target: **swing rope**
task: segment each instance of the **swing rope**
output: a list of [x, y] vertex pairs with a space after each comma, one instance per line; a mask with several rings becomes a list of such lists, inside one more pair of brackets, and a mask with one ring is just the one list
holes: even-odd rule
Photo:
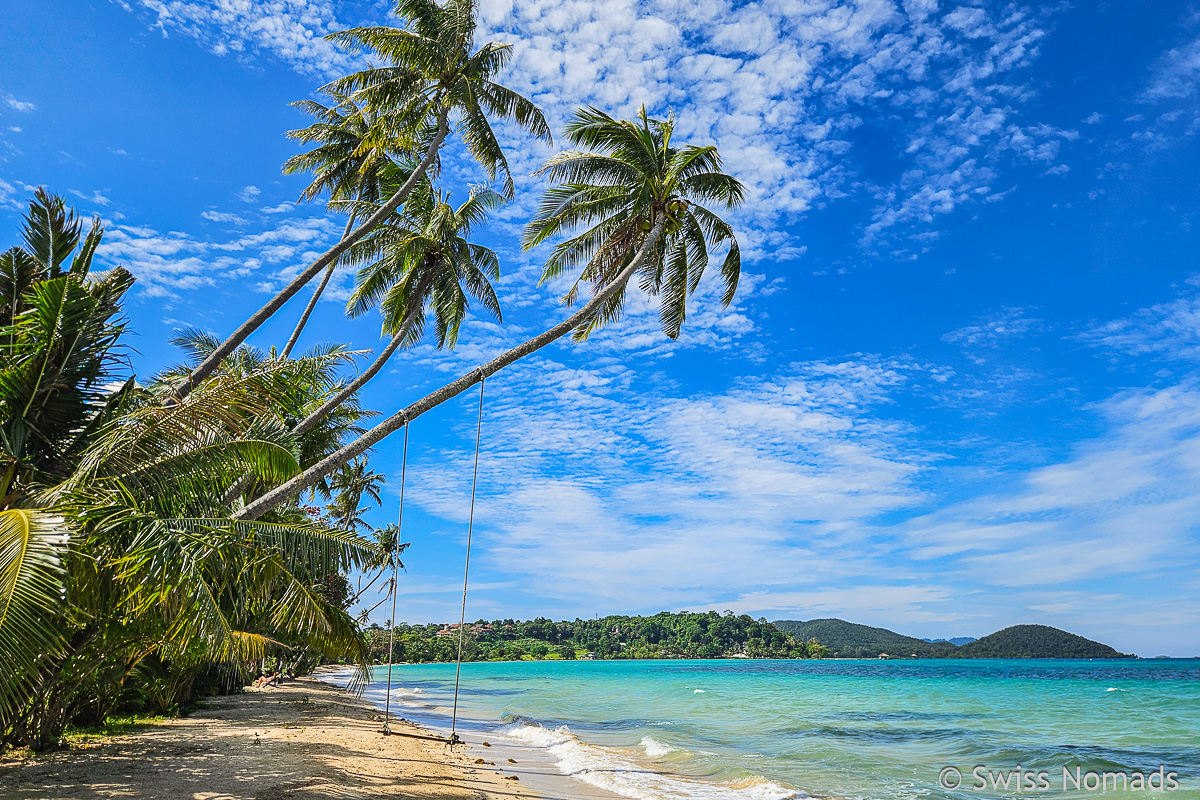
[[402, 467], [396, 539], [393, 552], [393, 570], [391, 608], [391, 619], [389, 637], [387, 683], [387, 689], [385, 703], [385, 717], [383, 729], [384, 734], [389, 736], [392, 732], [390, 726], [390, 706], [393, 660], [394, 637], [396, 622], [396, 604], [398, 584], [399, 555], [402, 550], [401, 545], [407, 458], [409, 426], [405, 424], [402, 457]]
[[451, 747], [461, 741], [456, 733], [457, 711], [460, 683], [468, 582], [476, 493], [477, 486], [484, 396], [484, 380], [481, 377], [479, 399], [473, 473], [464, 574], [457, 654], [456, 676], [452, 717], [452, 730], [448, 741]]

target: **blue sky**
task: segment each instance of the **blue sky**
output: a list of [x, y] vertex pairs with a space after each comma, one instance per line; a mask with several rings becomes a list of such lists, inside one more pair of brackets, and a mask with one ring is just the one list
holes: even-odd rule
[[[940, 4], [932, 0], [762, 3], [484, 0], [479, 38], [513, 42], [516, 56], [503, 81], [539, 102], [557, 132], [575, 105], [590, 103], [617, 114], [677, 111], [680, 140], [718, 144], [729, 170], [750, 186], [750, 202], [733, 216], [745, 256], [743, 284], [731, 309], [720, 309], [716, 284], [702, 285], [678, 343], [661, 336], [651, 303], [634, 296], [625, 319], [583, 345], [562, 343], [506, 371], [489, 383], [469, 617], [566, 617], [710, 608], [783, 618], [841, 617], [921, 636], [980, 635], [1029, 621], [1066, 628], [1141, 654], [1200, 655], [1200, 271], [1196, 243], [1200, 164], [1200, 7], [1180, 3]], [[50, 0], [20, 6], [21, 23], [0, 28], [0, 218], [9, 242], [31, 186], [46, 185], [109, 224], [102, 258], [139, 276], [127, 310], [136, 331], [134, 366], [143, 376], [180, 358], [167, 342], [174, 328], [191, 324], [224, 335], [334, 238], [344, 223], [319, 204], [295, 204], [303, 179], [279, 173], [294, 148], [283, 133], [307, 122], [289, 103], [361, 64], [319, 38], [330, 30], [386, 20], [386, 4], [306, 0]], [[479, 238], [501, 253], [504, 326], [473, 316], [454, 353], [420, 344], [366, 391], [365, 404], [386, 414], [561, 317], [561, 286], [535, 287], [544, 252], [521, 253], [515, 242], [541, 188], [529, 175], [552, 150], [502, 128], [519, 195]], [[419, 420], [412, 431], [405, 537], [413, 539], [397, 617], [420, 622], [455, 618], [465, 535], [475, 397], [467, 395]], [[342, 315], [352, 276], [343, 274], [304, 340], [378, 345], [378, 321]], [[379, 524], [396, 516], [400, 437], [376, 450], [373, 465], [392, 476], [386, 505], [369, 518]], [[479, 175], [452, 144], [440, 181], [460, 196]], [[261, 346], [283, 343], [308, 293], [253, 338]]]

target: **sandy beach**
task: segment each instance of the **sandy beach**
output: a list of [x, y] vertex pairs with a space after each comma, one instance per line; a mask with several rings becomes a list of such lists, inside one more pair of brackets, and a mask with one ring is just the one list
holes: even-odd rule
[[[130, 733], [42, 754], [10, 754], [0, 757], [0, 795], [7, 800], [97, 800], [101, 798], [160, 798], [164, 800], [311, 800], [371, 798], [403, 798], [447, 800], [541, 800], [545, 797], [521, 784], [521, 764], [477, 764], [476, 748], [459, 748], [453, 753], [437, 742], [399, 736], [382, 737], [377, 710], [345, 692], [313, 679], [301, 679], [276, 687], [206, 700], [204, 709], [183, 718], [149, 724]], [[392, 726], [398, 731], [423, 735], [424, 729], [403, 723]]]

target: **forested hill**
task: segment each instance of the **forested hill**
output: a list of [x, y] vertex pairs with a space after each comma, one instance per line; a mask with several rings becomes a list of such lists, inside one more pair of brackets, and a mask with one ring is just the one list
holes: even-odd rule
[[901, 635], [885, 629], [856, 624], [836, 619], [821, 619], [804, 622], [788, 620], [774, 621], [775, 627], [802, 640], [816, 639], [828, 648], [830, 657], [875, 658], [885, 654], [894, 658], [945, 658], [1128, 658], [1111, 647], [1059, 629], [1042, 625], [1017, 625], [957, 647], [946, 641], [932, 642]]
[[1107, 645], [1049, 626], [1028, 624], [1009, 627], [961, 647], [954, 653], [954, 657], [987, 658], [1123, 658], [1130, 657]]
[[[662, 613], [651, 616], [609, 616], [591, 620], [553, 621], [542, 617], [526, 622], [511, 619], [469, 622], [464, 638], [464, 661], [597, 658], [608, 659], [749, 657], [754, 658], [803, 658], [822, 655], [824, 648], [798, 640], [768, 622], [729, 613]], [[458, 638], [457, 625], [401, 625], [396, 626], [393, 662], [453, 661], [456, 653]], [[388, 629], [376, 625], [368, 629], [374, 661], [387, 661]]]
[[852, 623], [837, 619], [819, 619], [809, 621], [779, 620], [772, 623], [776, 628], [802, 640], [816, 639], [827, 648], [829, 656], [847, 658], [874, 658], [884, 654], [894, 657], [910, 657], [915, 656], [923, 658], [946, 657], [958, 649], [948, 642], [931, 643], [917, 638], [905, 636], [886, 629]]

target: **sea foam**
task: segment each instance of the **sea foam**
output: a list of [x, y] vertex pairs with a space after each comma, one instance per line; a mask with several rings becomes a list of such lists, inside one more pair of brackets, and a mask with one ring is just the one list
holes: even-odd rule
[[640, 743], [648, 757], [655, 758], [659, 758], [673, 752], [677, 749], [650, 736], [646, 736], [641, 739]]
[[[601, 789], [636, 800], [789, 800], [809, 797], [805, 793], [758, 776], [753, 776], [730, 783], [708, 783], [681, 776], [652, 771], [632, 758], [610, 748], [587, 744], [574, 735], [566, 725], [550, 730], [531, 720], [520, 718], [499, 730], [519, 743], [547, 750], [555, 759], [557, 767], [562, 773]], [[641, 744], [649, 757], [660, 757], [675, 749], [650, 737], [643, 737]]]

